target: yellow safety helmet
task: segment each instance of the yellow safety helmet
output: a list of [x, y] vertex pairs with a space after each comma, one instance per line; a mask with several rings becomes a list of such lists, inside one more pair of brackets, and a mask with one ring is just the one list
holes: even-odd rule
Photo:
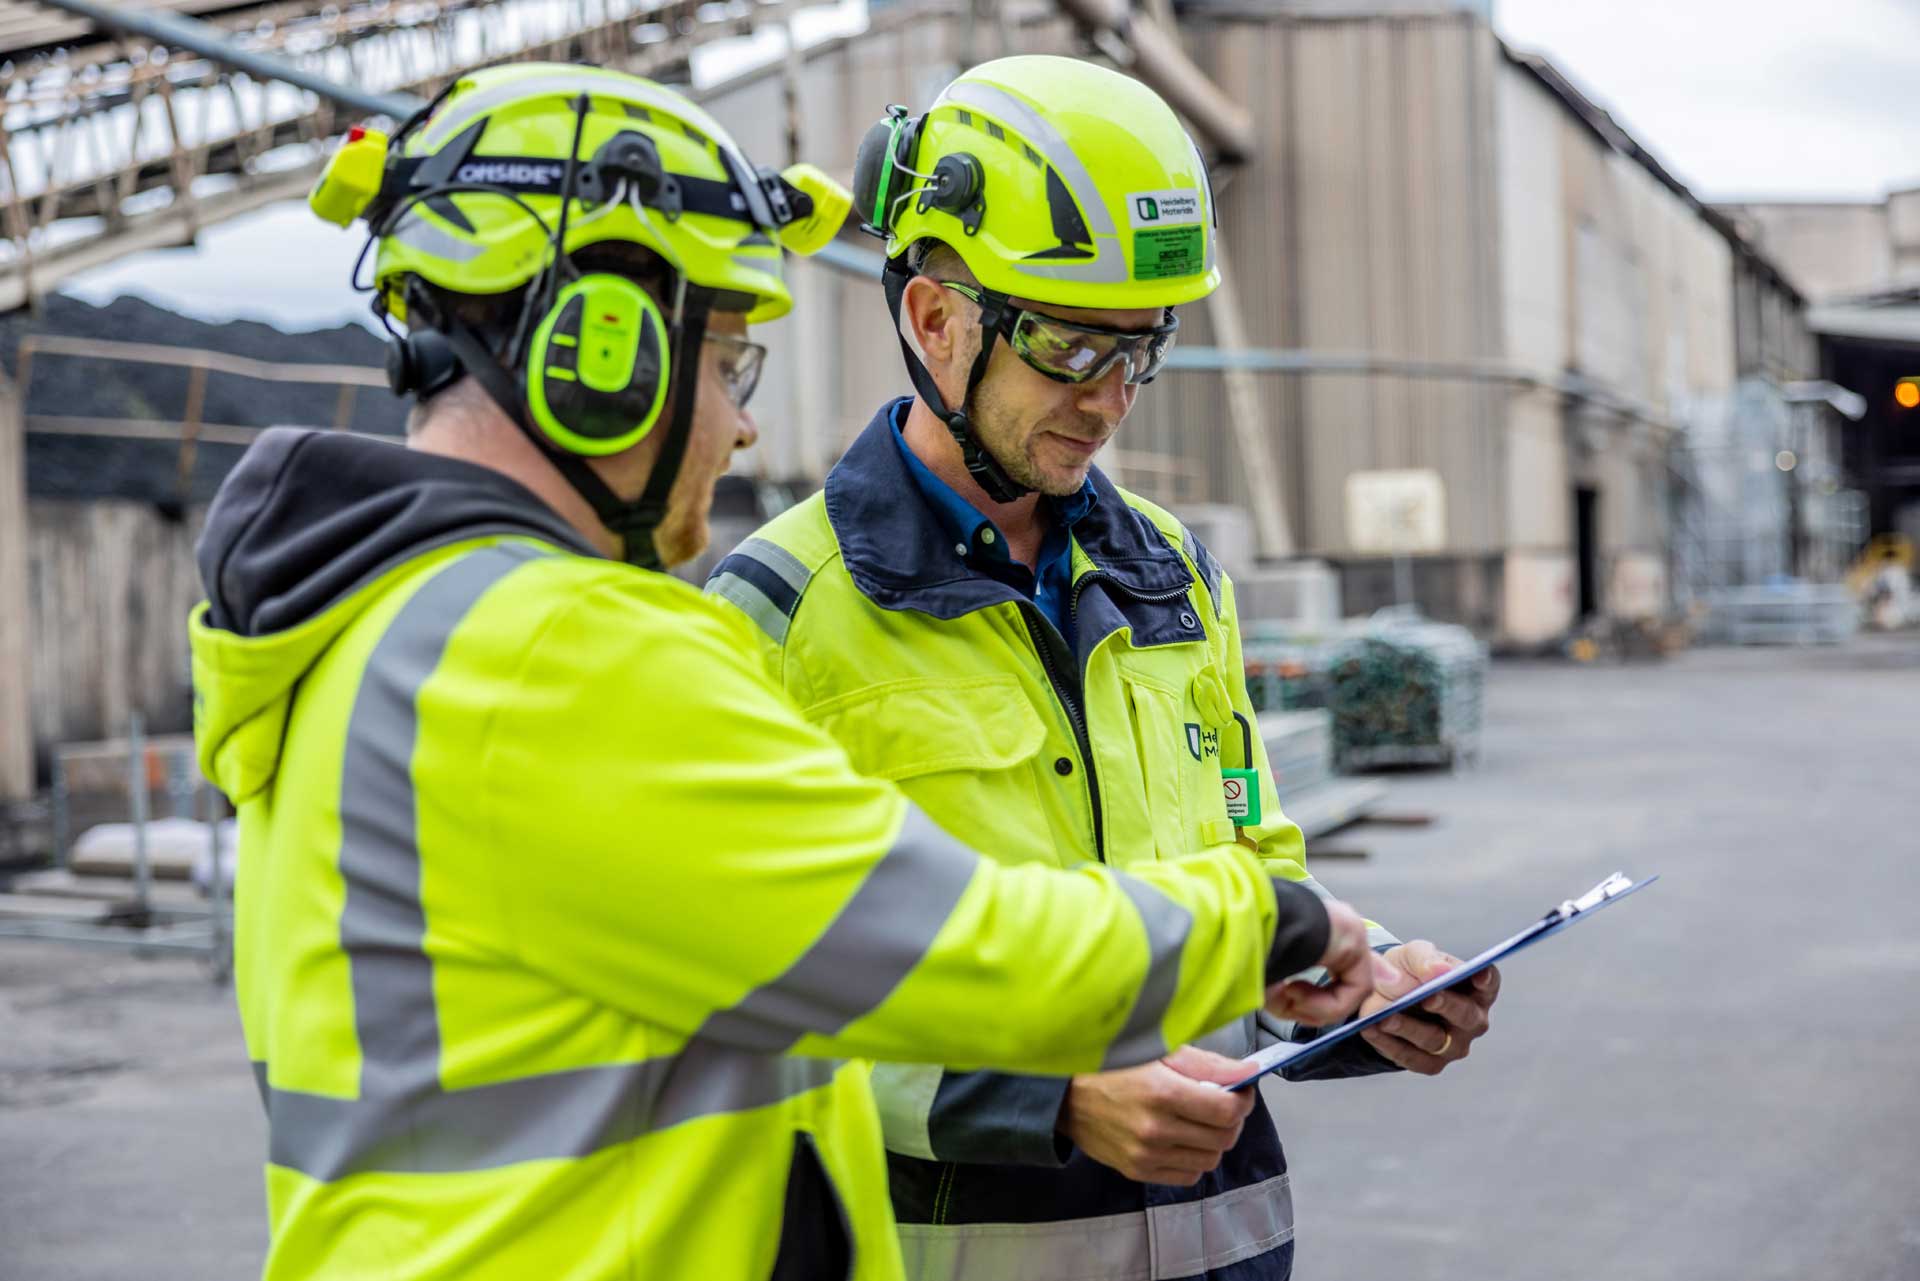
[[[718, 123], [687, 98], [641, 77], [599, 68], [535, 63], [497, 66], [466, 74], [399, 128], [393, 138], [363, 128], [352, 131], [309, 196], [315, 213], [344, 226], [361, 216], [371, 227], [377, 312], [407, 324], [389, 349], [388, 371], [395, 393], [432, 396], [465, 373], [476, 379], [623, 541], [630, 560], [657, 565], [652, 539], [685, 449], [699, 380], [685, 376], [669, 405], [670, 375], [698, 356], [712, 310], [744, 312], [750, 323], [777, 318], [792, 307], [782, 272], [782, 248], [813, 253], [834, 235], [848, 208], [848, 195], [810, 165], [780, 173], [753, 167]], [[624, 501], [583, 460], [629, 449], [661, 426], [667, 431], [645, 493]], [[475, 330], [462, 299], [500, 298], [507, 309], [501, 335]], [[629, 246], [649, 252], [668, 272], [658, 299], [633, 278], [651, 262], [607, 251]]]
[[1215, 208], [1203, 158], [1171, 108], [1147, 86], [1113, 70], [1067, 57], [1032, 55], [989, 61], [961, 75], [917, 118], [896, 107], [863, 140], [854, 178], [855, 209], [868, 230], [888, 236], [887, 256], [897, 259], [922, 239], [936, 238], [956, 250], [985, 289], [1040, 302], [1079, 308], [1122, 309], [1173, 306], [1206, 297], [1218, 284]]

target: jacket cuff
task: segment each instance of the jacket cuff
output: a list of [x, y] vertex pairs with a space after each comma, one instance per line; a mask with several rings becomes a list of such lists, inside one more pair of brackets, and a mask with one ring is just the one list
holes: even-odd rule
[[1320, 898], [1304, 885], [1276, 878], [1273, 882], [1277, 910], [1275, 931], [1268, 956], [1265, 978], [1269, 984], [1315, 966], [1325, 953], [1331, 934], [1331, 926], [1327, 911]]
[[1056, 1128], [1071, 1078], [1017, 1075], [983, 1071], [943, 1073], [928, 1119], [928, 1136], [936, 1159], [963, 1163], [1024, 1165], [1056, 1168], [1064, 1165], [1075, 1149]]
[[1355, 1036], [1297, 1069], [1282, 1068], [1279, 1075], [1291, 1082], [1345, 1079], [1401, 1071], [1400, 1067], [1384, 1057], [1362, 1036]]

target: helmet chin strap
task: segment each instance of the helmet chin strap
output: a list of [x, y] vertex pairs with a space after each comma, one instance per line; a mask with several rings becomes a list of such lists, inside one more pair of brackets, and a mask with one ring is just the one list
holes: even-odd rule
[[995, 503], [1011, 503], [1035, 491], [1012, 478], [997, 459], [985, 449], [965, 410], [985, 375], [1008, 299], [1003, 295], [982, 289], [981, 345], [971, 368], [959, 409], [948, 410], [937, 384], [902, 326], [903, 290], [916, 273], [906, 266], [905, 255], [887, 262], [882, 283], [911, 381], [920, 399], [941, 419], [960, 448], [968, 474]]
[[698, 392], [698, 361], [713, 295], [709, 290], [688, 286], [669, 333], [673, 408], [660, 451], [641, 496], [634, 500], [621, 499], [584, 457], [559, 448], [532, 424], [526, 411], [523, 389], [474, 331], [452, 319], [441, 326], [455, 355], [496, 404], [592, 509], [604, 527], [621, 541], [624, 561], [644, 569], [664, 569], [653, 535], [666, 516], [670, 493], [685, 456]]

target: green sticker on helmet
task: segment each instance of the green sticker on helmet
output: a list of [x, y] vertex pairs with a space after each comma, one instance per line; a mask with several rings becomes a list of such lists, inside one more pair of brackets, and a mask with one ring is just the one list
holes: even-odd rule
[[1204, 271], [1205, 247], [1205, 229], [1197, 224], [1137, 230], [1134, 235], [1134, 279], [1140, 281], [1165, 279], [1198, 275]]

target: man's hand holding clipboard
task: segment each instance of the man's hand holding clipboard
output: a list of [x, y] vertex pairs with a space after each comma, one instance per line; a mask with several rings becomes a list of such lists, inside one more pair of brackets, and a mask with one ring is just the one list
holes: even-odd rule
[[[1365, 1000], [1360, 1016], [1326, 1031], [1313, 1040], [1303, 1043], [1283, 1042], [1260, 1051], [1247, 1059], [1255, 1070], [1225, 1088], [1237, 1090], [1250, 1086], [1267, 1073], [1304, 1065], [1351, 1037], [1384, 1027], [1390, 1020], [1416, 1018], [1423, 1002], [1491, 972], [1495, 963], [1590, 917], [1659, 879], [1656, 875], [1637, 882], [1617, 872], [1577, 899], [1567, 900], [1513, 936], [1415, 986], [1411, 991], [1383, 1004]], [[1382, 1033], [1398, 1036], [1426, 1052], [1421, 1042], [1401, 1033]], [[1291, 994], [1294, 1007], [1306, 1005], [1296, 994]], [[1445, 1053], [1430, 1055], [1445, 1062]]]
[[1366, 923], [1350, 905], [1337, 900], [1328, 900], [1329, 938], [1320, 964], [1329, 974], [1324, 984], [1294, 978], [1269, 986], [1264, 1010], [1271, 1016], [1309, 1026], [1323, 1026], [1340, 1022], [1353, 1014], [1382, 983], [1393, 983], [1402, 972], [1369, 949]]

